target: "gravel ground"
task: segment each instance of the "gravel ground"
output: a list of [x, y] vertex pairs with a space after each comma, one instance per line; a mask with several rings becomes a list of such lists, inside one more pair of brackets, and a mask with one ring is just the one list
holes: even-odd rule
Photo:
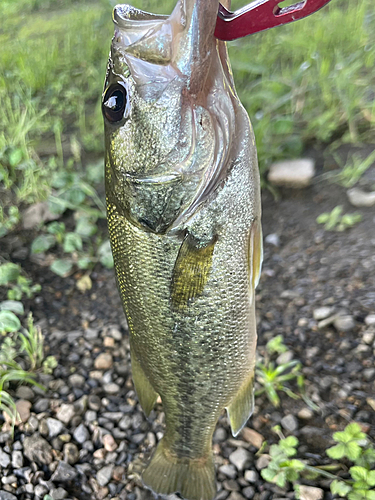
[[[294, 493], [264, 482], [259, 472], [267, 463], [267, 456], [255, 455], [265, 438], [270, 444], [278, 439], [270, 428], [279, 423], [285, 435], [296, 435], [300, 441], [298, 456], [313, 465], [327, 463], [325, 449], [332, 444], [332, 433], [355, 420], [374, 438], [375, 434], [375, 254], [374, 209], [361, 209], [363, 221], [346, 233], [326, 232], [316, 224], [316, 216], [341, 203], [351, 213], [344, 190], [335, 186], [318, 183], [306, 190], [282, 192], [282, 200], [277, 202], [266, 192], [263, 198], [264, 214], [265, 258], [261, 282], [257, 294], [259, 353], [263, 355], [266, 342], [275, 335], [283, 334], [288, 350], [284, 359], [298, 359], [302, 362], [308, 394], [320, 409], [313, 411], [301, 400], [294, 400], [282, 394], [280, 408], [274, 409], [263, 395], [257, 399], [255, 413], [238, 439], [232, 439], [225, 414], [221, 419], [214, 436], [214, 450], [217, 464], [218, 500], [280, 500], [294, 498]], [[36, 388], [21, 387], [14, 393], [23, 422], [16, 427], [14, 438], [6, 431], [0, 432], [0, 500], [43, 499], [47, 493], [54, 499], [88, 500], [119, 499], [140, 500], [153, 497], [141, 487], [140, 472], [163, 433], [164, 415], [159, 403], [147, 422], [137, 401], [131, 378], [128, 335], [112, 272], [100, 269], [92, 274], [93, 288], [83, 294], [76, 289], [77, 275], [62, 280], [31, 261], [26, 250], [24, 233], [6, 239], [6, 252], [22, 264], [43, 287], [42, 293], [28, 304], [46, 336], [47, 352], [56, 356], [59, 364], [52, 375], [40, 375], [40, 381], [49, 389], [45, 394]], [[328, 481], [316, 480], [307, 484], [305, 498], [331, 498]]]

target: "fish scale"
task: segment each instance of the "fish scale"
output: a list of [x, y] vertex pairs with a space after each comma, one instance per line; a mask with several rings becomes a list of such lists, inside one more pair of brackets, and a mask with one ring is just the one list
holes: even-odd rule
[[[233, 434], [237, 435], [252, 412], [256, 337], [254, 290], [261, 267], [260, 186], [254, 137], [247, 114], [236, 96], [224, 42], [216, 42], [212, 36], [214, 25], [210, 26], [207, 10], [216, 8], [215, 0], [181, 0], [171, 16], [159, 18], [122, 6], [115, 14], [118, 32], [114, 38], [103, 97], [106, 135], [106, 183], [108, 223], [118, 285], [129, 326], [133, 380], [141, 405], [148, 416], [159, 394], [165, 411], [166, 431], [143, 475], [144, 483], [156, 493], [167, 494], [178, 491], [189, 500], [211, 500], [215, 495], [216, 489], [211, 442], [216, 423], [223, 410], [227, 408]], [[156, 42], [159, 31], [164, 44], [169, 22], [172, 27], [171, 49], [161, 53], [171, 53], [170, 68], [143, 64], [144, 59], [158, 61], [158, 56], [149, 54], [160, 46]], [[156, 75], [154, 90], [152, 86], [152, 74], [159, 75], [158, 70], [172, 76], [171, 83], [161, 90]], [[123, 92], [125, 97], [111, 109], [104, 108], [109, 98]], [[149, 88], [145, 91], [140, 69], [146, 67]], [[196, 52], [197, 44], [202, 44], [198, 51], [199, 57], [192, 58], [189, 50]], [[152, 116], [152, 109], [157, 109], [156, 116], [164, 115], [161, 121]], [[124, 98], [127, 104], [126, 113], [121, 111]], [[166, 130], [173, 130], [166, 144]], [[143, 34], [141, 21], [147, 24]], [[167, 106], [169, 96], [173, 105]]]

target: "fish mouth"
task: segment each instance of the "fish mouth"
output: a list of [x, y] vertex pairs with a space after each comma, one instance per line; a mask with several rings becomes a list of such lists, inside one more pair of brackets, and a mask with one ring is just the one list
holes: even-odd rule
[[150, 13], [133, 7], [130, 5], [125, 4], [121, 5], [118, 5], [114, 8], [113, 13], [113, 21], [115, 25], [122, 29], [128, 29], [135, 30], [139, 29], [143, 30], [148, 27], [154, 27], [156, 22], [163, 22], [167, 20], [169, 16], [165, 15], [161, 15]]

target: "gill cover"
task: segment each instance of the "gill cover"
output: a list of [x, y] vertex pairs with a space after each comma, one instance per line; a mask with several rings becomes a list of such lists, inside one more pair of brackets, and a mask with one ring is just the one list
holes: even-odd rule
[[240, 105], [235, 94], [225, 44], [213, 38], [218, 8], [218, 0], [179, 0], [171, 15], [165, 16], [150, 14], [126, 5], [119, 5], [114, 10], [115, 33], [112, 44], [103, 98], [103, 110], [106, 132], [106, 179], [110, 202], [116, 203], [117, 210], [140, 228], [160, 234], [182, 226], [208, 198], [226, 176], [236, 154], [236, 135], [241, 134], [241, 124], [236, 127], [236, 108]]

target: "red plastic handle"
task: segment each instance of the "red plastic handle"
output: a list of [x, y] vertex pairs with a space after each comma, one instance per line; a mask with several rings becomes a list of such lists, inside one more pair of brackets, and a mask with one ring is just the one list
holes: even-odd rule
[[226, 9], [220, 4], [215, 32], [215, 37], [221, 40], [229, 41], [285, 24], [304, 18], [312, 14], [328, 4], [330, 0], [303, 0], [291, 6], [280, 8], [279, 5], [283, 0], [255, 0], [247, 6], [235, 12], [231, 12]]

